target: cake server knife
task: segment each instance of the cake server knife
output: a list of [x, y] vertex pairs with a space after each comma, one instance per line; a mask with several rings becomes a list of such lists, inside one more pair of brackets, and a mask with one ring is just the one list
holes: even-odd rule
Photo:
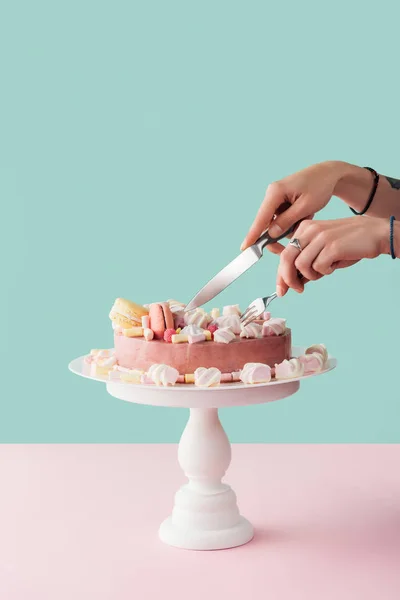
[[276, 242], [291, 234], [297, 227], [299, 223], [296, 224], [276, 238], [272, 238], [267, 231], [251, 246], [242, 252], [207, 283], [194, 297], [186, 306], [184, 310], [187, 312], [201, 306], [221, 293], [227, 287], [262, 258], [264, 248], [268, 245]]

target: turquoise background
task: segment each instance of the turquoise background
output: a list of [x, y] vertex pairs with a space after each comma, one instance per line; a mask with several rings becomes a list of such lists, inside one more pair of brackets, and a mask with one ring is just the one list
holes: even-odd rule
[[[370, 166], [399, 178], [398, 5], [381, 0], [372, 10], [363, 2], [232, 2], [34, 1], [2, 3], [0, 23], [1, 94], [0, 99], [1, 296], [1, 369], [0, 441], [9, 442], [177, 442], [187, 417], [187, 411], [131, 405], [107, 396], [104, 386], [74, 376], [66, 370], [69, 360], [94, 348], [113, 344], [108, 313], [115, 297], [124, 296], [141, 303], [171, 297], [186, 301], [214, 272], [235, 256], [258, 207], [268, 183], [319, 160], [339, 159]], [[303, 297], [292, 293], [272, 306], [275, 316], [286, 316], [298, 345], [323, 341], [341, 363], [334, 374], [305, 382], [296, 396], [271, 405], [223, 410], [222, 418], [232, 442], [400, 442], [400, 398], [397, 390], [400, 280], [399, 265], [384, 257], [355, 266], [309, 286]], [[269, 254], [221, 297], [221, 303], [245, 303], [274, 289], [277, 258]], [[335, 198], [321, 216], [330, 218], [349, 216], [349, 210]]]

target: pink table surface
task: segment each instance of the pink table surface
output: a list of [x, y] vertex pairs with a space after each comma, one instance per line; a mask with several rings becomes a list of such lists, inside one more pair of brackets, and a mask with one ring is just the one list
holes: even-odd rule
[[158, 526], [171, 509], [173, 494], [184, 479], [177, 463], [177, 448], [173, 445], [2, 445], [0, 449], [0, 600], [160, 600], [164, 599], [251, 600], [340, 600], [399, 600], [400, 593], [400, 445], [234, 445], [232, 464], [227, 477], [237, 493], [241, 511], [256, 527], [255, 540], [248, 545], [232, 550], [213, 552], [190, 552], [166, 546], [157, 541]]

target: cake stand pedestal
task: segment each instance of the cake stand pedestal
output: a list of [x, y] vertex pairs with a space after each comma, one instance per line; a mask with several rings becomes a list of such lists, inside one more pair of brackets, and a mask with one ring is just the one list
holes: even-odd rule
[[[231, 461], [231, 445], [219, 419], [218, 408], [264, 403], [285, 398], [295, 393], [300, 387], [300, 380], [274, 381], [268, 384], [246, 385], [241, 383], [222, 385], [216, 388], [198, 388], [192, 385], [178, 385], [166, 388], [107, 381], [103, 379], [90, 377], [85, 372], [83, 356], [70, 363], [70, 370], [79, 375], [105, 382], [109, 393], [119, 399], [135, 403], [163, 406], [190, 408], [190, 416], [179, 443], [178, 456], [179, 463], [188, 480], [176, 493], [172, 514], [161, 525], [159, 532], [161, 540], [169, 545], [192, 550], [215, 550], [235, 547], [249, 542], [253, 536], [253, 528], [250, 522], [240, 514], [235, 494], [231, 487], [222, 481]], [[324, 372], [334, 369], [336, 361], [331, 358]]]

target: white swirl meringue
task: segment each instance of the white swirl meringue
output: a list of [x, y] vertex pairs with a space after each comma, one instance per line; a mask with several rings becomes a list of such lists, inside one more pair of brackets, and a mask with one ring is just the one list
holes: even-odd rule
[[304, 374], [306, 375], [319, 372], [324, 368], [324, 362], [323, 355], [317, 352], [311, 352], [313, 353], [306, 354], [299, 357], [299, 360], [303, 363], [304, 367]]
[[213, 387], [219, 385], [221, 380], [221, 371], [214, 367], [208, 368], [200, 367], [196, 369], [194, 374], [195, 378], [195, 385], [201, 387]]
[[252, 322], [245, 326], [243, 324], [241, 327], [240, 337], [243, 338], [256, 338], [261, 337], [262, 333], [262, 325]]
[[291, 359], [282, 361], [280, 364], [275, 364], [275, 379], [288, 379], [292, 378], [301, 377], [304, 373], [304, 364], [297, 358], [293, 358]]
[[326, 348], [324, 344], [315, 344], [317, 345], [313, 345], [306, 349], [305, 354], [319, 353], [322, 357], [323, 359], [323, 363], [324, 367], [327, 363], [328, 359], [328, 353]]
[[234, 314], [218, 317], [215, 321], [219, 328], [230, 328], [233, 332], [235, 334], [239, 335], [241, 331], [241, 325], [240, 318], [237, 314], [235, 315]]
[[272, 380], [271, 370], [270, 366], [262, 363], [246, 363], [243, 368], [240, 375], [240, 379], [243, 383], [247, 384], [266, 383]]
[[272, 318], [263, 323], [262, 333], [263, 337], [276, 336], [282, 335], [286, 330], [286, 319], [278, 318]]
[[216, 330], [213, 335], [214, 342], [227, 344], [231, 342], [235, 339], [235, 335], [231, 329], [227, 327], [223, 327]]
[[236, 305], [228, 305], [223, 307], [222, 315], [224, 316], [235, 315], [240, 316], [241, 314], [240, 308], [238, 304]]
[[153, 364], [147, 372], [147, 376], [157, 385], [161, 385], [165, 386], [174, 385], [179, 377], [179, 372], [174, 368], [168, 365], [164, 364]]
[[211, 317], [201, 308], [198, 308], [193, 311], [188, 312], [190, 313], [185, 313], [184, 317], [185, 325], [189, 325], [193, 324], [205, 329], [211, 321]]
[[180, 334], [187, 335], [187, 336], [192, 335], [190, 336], [202, 334], [204, 333], [204, 329], [200, 327], [195, 324], [191, 324], [186, 326], [181, 330]]

